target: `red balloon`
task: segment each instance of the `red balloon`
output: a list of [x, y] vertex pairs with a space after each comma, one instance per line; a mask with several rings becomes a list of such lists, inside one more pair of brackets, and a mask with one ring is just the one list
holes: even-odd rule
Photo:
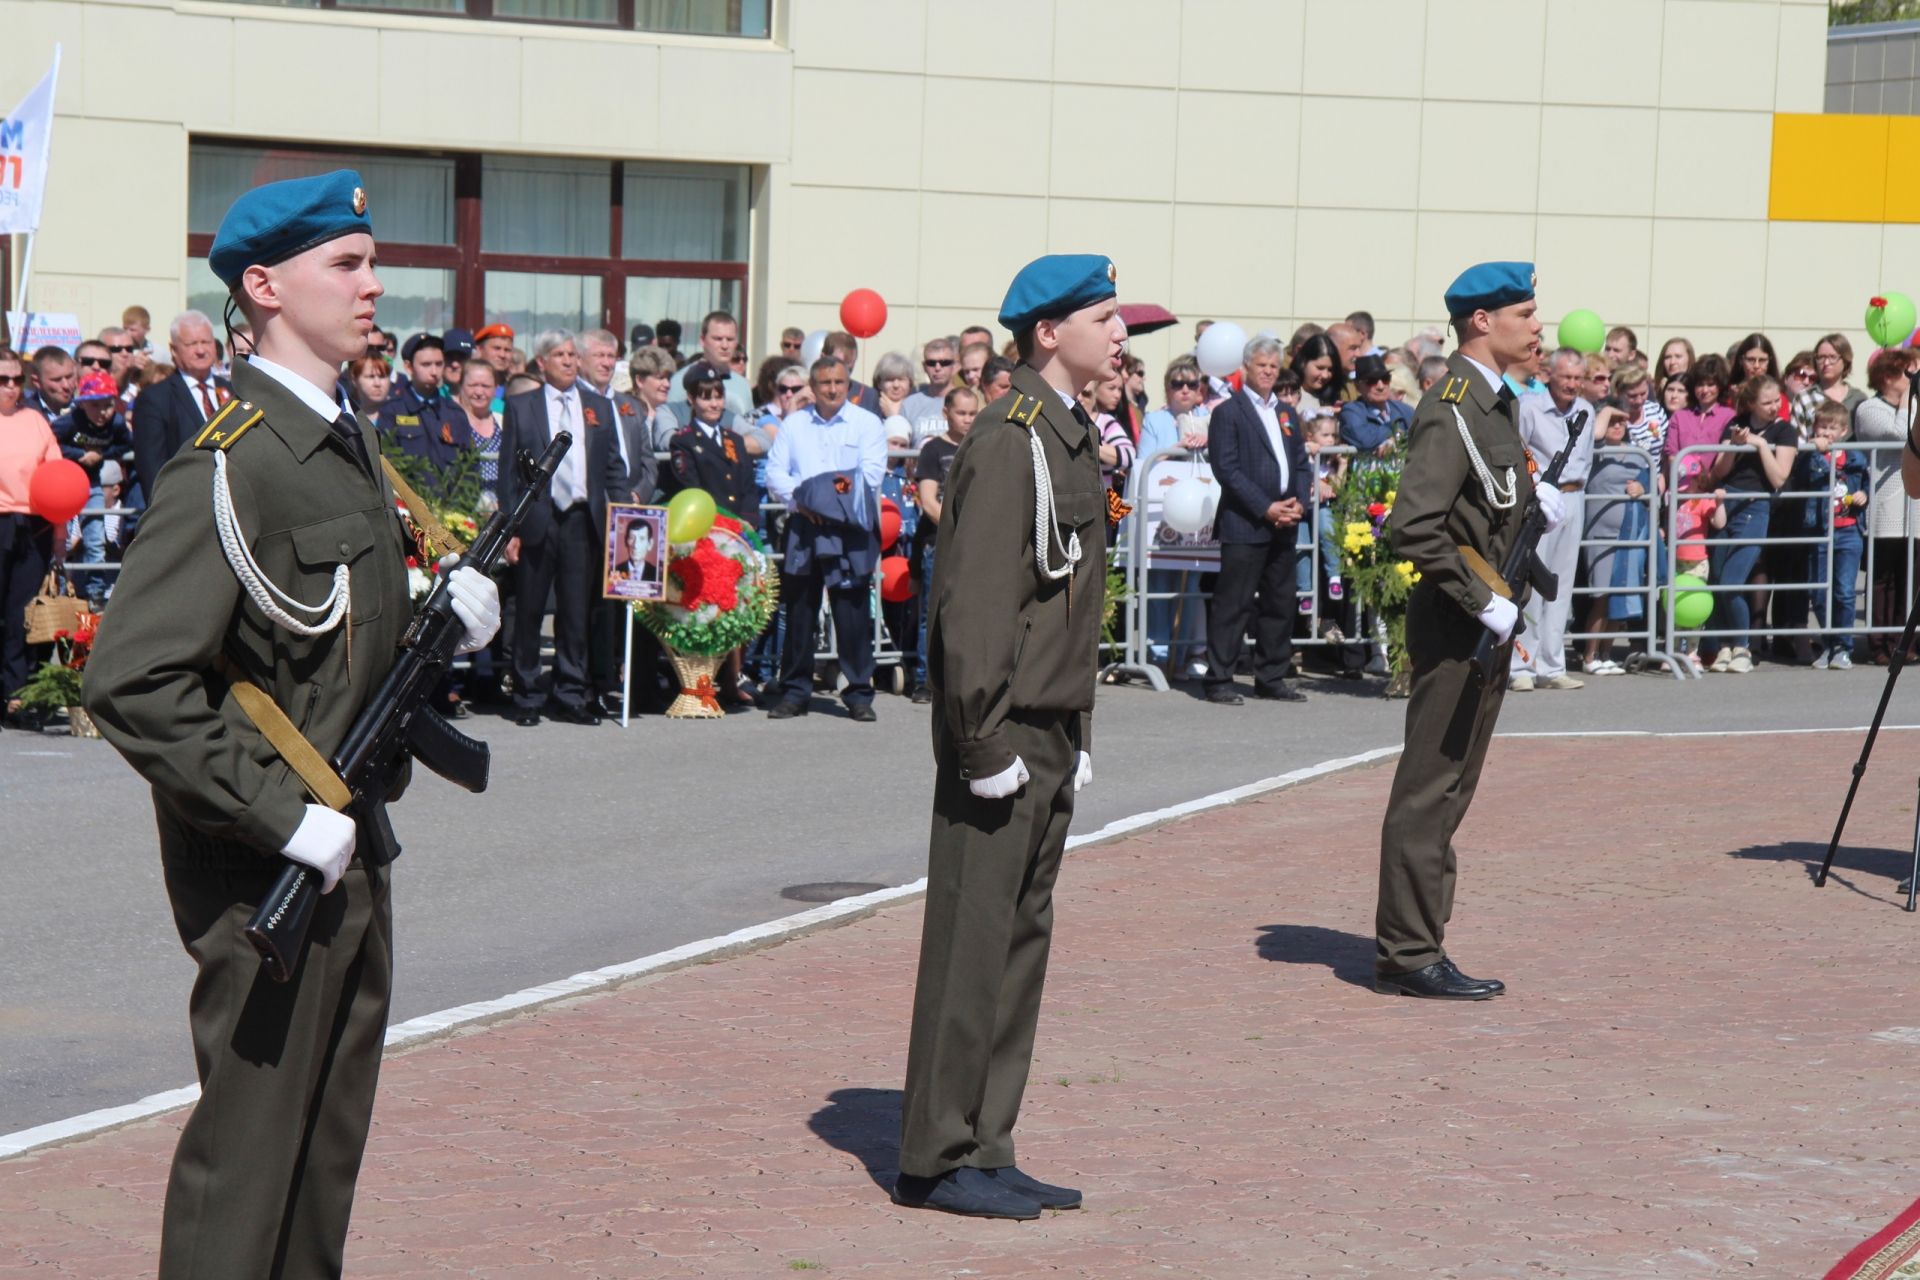
[[914, 586], [911, 579], [908, 559], [903, 556], [888, 556], [880, 562], [881, 578], [881, 593], [883, 600], [896, 603], [909, 599], [914, 593]]
[[882, 550], [891, 549], [896, 543], [900, 535], [902, 527], [902, 517], [898, 510], [884, 506], [880, 512], [879, 527]]
[[858, 288], [847, 294], [840, 307], [841, 324], [847, 332], [860, 339], [871, 338], [883, 329], [887, 319], [888, 311], [885, 301], [878, 293], [870, 289]]
[[29, 505], [32, 513], [54, 524], [64, 524], [84, 508], [90, 498], [91, 482], [85, 470], [77, 462], [62, 458], [43, 463], [32, 475], [29, 482]]

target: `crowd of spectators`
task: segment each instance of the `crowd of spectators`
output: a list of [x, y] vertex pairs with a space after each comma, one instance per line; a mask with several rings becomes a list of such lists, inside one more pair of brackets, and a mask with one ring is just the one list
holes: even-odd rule
[[[805, 712], [815, 677], [816, 615], [831, 614], [842, 695], [855, 719], [871, 719], [878, 639], [899, 653], [900, 691], [927, 701], [917, 600], [869, 607], [875, 546], [822, 545], [809, 480], [854, 472], [902, 514], [898, 546], [921, 584], [933, 574], [944, 476], [977, 414], [1011, 387], [1015, 353], [982, 325], [928, 339], [914, 352], [866, 352], [850, 333], [831, 332], [810, 366], [800, 328], [781, 331], [776, 352], [751, 362], [736, 317], [716, 310], [695, 322], [521, 336], [504, 323], [406, 337], [375, 330], [367, 354], [343, 369], [339, 396], [375, 422], [386, 446], [441, 474], [464, 466], [478, 475], [482, 517], [512, 484], [502, 460], [562, 425], [589, 440], [551, 494], [555, 519], [528, 526], [507, 576], [515, 624], [450, 696], [450, 710], [498, 698], [528, 725], [546, 714], [593, 723], [623, 687], [620, 608], [597, 599], [599, 531], [607, 501], [661, 502], [698, 486], [763, 534], [786, 563], [777, 625], [726, 667], [723, 700], [784, 718]], [[1837, 332], [1784, 360], [1765, 334], [1751, 333], [1720, 354], [1673, 336], [1649, 356], [1631, 329], [1613, 328], [1599, 353], [1544, 349], [1536, 368], [1511, 371], [1523, 434], [1543, 467], [1556, 424], [1587, 412], [1592, 436], [1563, 484], [1582, 515], [1560, 556], [1585, 597], [1529, 619], [1548, 647], [1515, 673], [1515, 689], [1578, 689], [1583, 675], [1615, 675], [1657, 625], [1645, 612], [1672, 552], [1680, 572], [1717, 586], [1706, 637], [1656, 637], [1698, 670], [1739, 675], [1763, 659], [1844, 670], [1867, 627], [1866, 657], [1884, 664], [1906, 610], [1912, 511], [1897, 478], [1898, 452], [1853, 447], [1907, 438], [1909, 377], [1920, 361], [1908, 348], [1871, 352], [1859, 386], [1851, 343]], [[1444, 332], [1430, 327], [1389, 348], [1376, 340], [1372, 317], [1359, 313], [1248, 344], [1245, 367], [1223, 380], [1178, 354], [1154, 382], [1136, 357], [1121, 381], [1086, 388], [1079, 403], [1096, 430], [1101, 471], [1117, 494], [1139, 506], [1147, 468], [1171, 451], [1209, 462], [1224, 494], [1280, 483], [1276, 500], [1219, 519], [1252, 521], [1234, 536], [1231, 573], [1154, 568], [1147, 574], [1146, 649], [1176, 677], [1200, 680], [1222, 702], [1249, 624], [1258, 635], [1256, 690], [1285, 690], [1294, 639], [1365, 651], [1373, 623], [1347, 589], [1331, 507], [1350, 475], [1399, 464], [1418, 397], [1446, 373]], [[227, 349], [208, 316], [189, 310], [171, 319], [156, 350], [146, 310], [135, 307], [75, 350], [0, 351], [0, 683], [17, 690], [36, 657], [25, 645], [21, 611], [56, 562], [96, 608], [111, 594], [112, 572], [166, 464], [228, 400]], [[44, 458], [74, 460], [92, 484], [88, 507], [63, 530], [30, 516], [25, 479]], [[636, 631], [636, 687], [643, 707], [676, 691], [656, 645]], [[547, 671], [541, 641], [550, 625], [554, 655]]]

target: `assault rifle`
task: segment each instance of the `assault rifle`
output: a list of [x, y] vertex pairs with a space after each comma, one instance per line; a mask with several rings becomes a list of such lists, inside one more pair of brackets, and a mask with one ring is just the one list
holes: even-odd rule
[[[1559, 579], [1540, 559], [1536, 547], [1546, 532], [1546, 519], [1536, 492], [1531, 494], [1517, 534], [1497, 572], [1497, 583], [1489, 580], [1488, 585], [1511, 600], [1517, 609], [1523, 609], [1535, 589], [1547, 600], [1558, 599]], [[1587, 422], [1587, 412], [1583, 410], [1570, 416], [1566, 441], [1537, 481], [1536, 486], [1558, 486], [1561, 474]], [[1483, 628], [1470, 661], [1470, 681], [1476, 689], [1484, 687], [1494, 671], [1495, 655], [1502, 642], [1496, 642], [1491, 631]], [[1468, 555], [1469, 564], [1485, 579], [1487, 562], [1476, 553]], [[1524, 624], [1524, 615], [1515, 624], [1515, 636]]]
[[[400, 640], [400, 656], [346, 734], [329, 764], [352, 795], [343, 811], [356, 820], [359, 853], [370, 863], [384, 866], [400, 853], [383, 805], [409, 755], [435, 773], [474, 793], [486, 790], [491, 754], [488, 745], [460, 732], [428, 705], [466, 631], [452, 608], [448, 575], [441, 575]], [[245, 927], [245, 936], [260, 956], [264, 970], [274, 982], [287, 982], [298, 963], [320, 892], [320, 876], [311, 868], [291, 860]], [[523, 451], [515, 461], [524, 483], [512, 510], [495, 510], [460, 562], [486, 575], [495, 568], [534, 502], [546, 501], [552, 478], [573, 441], [570, 433], [557, 432], [537, 464]]]

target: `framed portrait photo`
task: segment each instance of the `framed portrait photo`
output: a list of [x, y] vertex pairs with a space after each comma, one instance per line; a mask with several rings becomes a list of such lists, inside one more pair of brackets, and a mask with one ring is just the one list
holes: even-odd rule
[[666, 596], [666, 563], [668, 551], [666, 537], [666, 507], [629, 504], [608, 504], [603, 595], [607, 598], [630, 601], [664, 600]]

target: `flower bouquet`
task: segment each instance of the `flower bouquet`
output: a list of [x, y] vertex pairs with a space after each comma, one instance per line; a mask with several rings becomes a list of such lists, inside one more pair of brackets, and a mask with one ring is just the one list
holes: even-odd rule
[[82, 611], [72, 630], [60, 630], [54, 635], [53, 657], [39, 668], [25, 685], [12, 693], [20, 700], [21, 710], [45, 718], [63, 709], [67, 712], [70, 731], [74, 737], [97, 738], [101, 735], [82, 705], [82, 673], [97, 633], [100, 615]]
[[1343, 555], [1344, 576], [1362, 605], [1373, 613], [1389, 671], [1388, 697], [1405, 697], [1410, 689], [1410, 670], [1406, 644], [1406, 607], [1413, 585], [1421, 576], [1409, 561], [1393, 558], [1389, 544], [1389, 526], [1400, 474], [1397, 464], [1353, 470], [1335, 500], [1334, 517]]
[[682, 689], [666, 714], [676, 718], [718, 718], [724, 714], [712, 680], [725, 656], [757, 638], [773, 618], [778, 603], [778, 579], [760, 536], [742, 522], [723, 512], [716, 514], [708, 531], [690, 541], [669, 543], [673, 553], [667, 564], [667, 599], [634, 603], [637, 619], [667, 647]]

